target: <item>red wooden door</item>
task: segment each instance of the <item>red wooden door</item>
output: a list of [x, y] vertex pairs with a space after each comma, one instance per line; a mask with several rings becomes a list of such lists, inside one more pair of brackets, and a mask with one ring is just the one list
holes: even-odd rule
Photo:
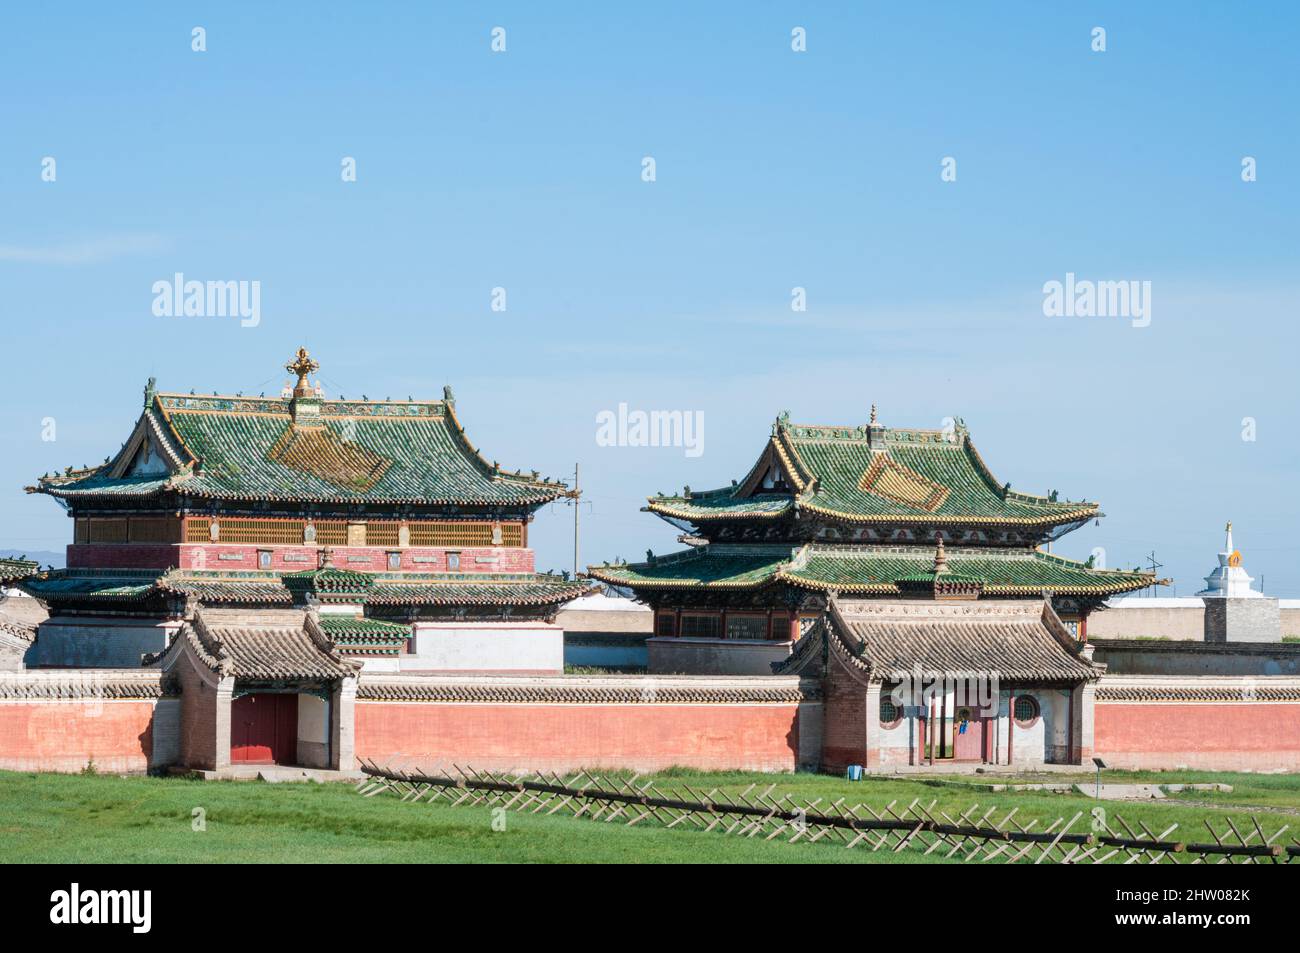
[[971, 708], [963, 706], [957, 709], [954, 720], [954, 759], [960, 761], [982, 761], [984, 756], [983, 736], [984, 720]]
[[296, 760], [298, 699], [297, 694], [269, 693], [254, 693], [241, 696], [233, 701], [231, 707], [231, 763], [295, 764]]

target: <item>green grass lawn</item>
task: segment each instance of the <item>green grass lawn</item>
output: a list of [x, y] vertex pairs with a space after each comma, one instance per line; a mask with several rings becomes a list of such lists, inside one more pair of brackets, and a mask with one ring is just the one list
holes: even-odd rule
[[[348, 785], [203, 782], [190, 779], [9, 773], [0, 772], [0, 859], [9, 862], [93, 863], [98, 862], [719, 862], [935, 862], [915, 852], [885, 855], [829, 844], [791, 844], [692, 831], [607, 823], [569, 817], [509, 813], [504, 831], [494, 831], [489, 808], [404, 804], [387, 794], [363, 799]], [[954, 816], [978, 802], [976, 817], [995, 804], [1002, 814], [1016, 806], [1021, 822], [1037, 817], [1041, 826], [1083, 810], [1082, 831], [1096, 801], [1077, 795], [987, 791], [988, 778], [872, 779], [857, 783], [814, 775], [707, 774], [672, 770], [653, 779], [663, 787], [736, 794], [755, 784], [804, 799], [868, 803], [877, 810], [893, 800], [902, 808], [916, 798]], [[1101, 805], [1132, 823], [1142, 820], [1158, 832], [1177, 822], [1174, 839], [1208, 840], [1202, 819], [1257, 814], [1270, 832], [1282, 823], [1299, 823], [1300, 776], [1181, 773], [1150, 775], [1108, 772], [1109, 781], [1157, 780], [1161, 783], [1219, 781], [1235, 786], [1232, 793], [1191, 792], [1193, 802], [1108, 802]], [[201, 810], [207, 829], [193, 830], [195, 809]]]

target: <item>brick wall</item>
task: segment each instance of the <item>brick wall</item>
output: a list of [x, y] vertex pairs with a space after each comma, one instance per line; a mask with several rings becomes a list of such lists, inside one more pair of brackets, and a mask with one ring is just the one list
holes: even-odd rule
[[716, 705], [666, 705], [461, 704], [422, 702], [357, 701], [355, 719], [357, 756], [380, 764], [465, 765], [487, 770], [568, 772], [582, 768], [651, 771], [677, 766], [714, 770], [794, 771], [797, 766], [800, 728], [798, 704]]
[[71, 544], [66, 547], [66, 563], [69, 568], [165, 569], [178, 566], [178, 546], [161, 544]]
[[1300, 771], [1300, 704], [1185, 704], [1097, 704], [1096, 709], [1096, 754], [1113, 767], [1131, 769], [1178, 769], [1185, 768], [1233, 771]]
[[[211, 769], [217, 768], [216, 723], [218, 711], [217, 688], [199, 675], [186, 659], [182, 657], [176, 666], [175, 673], [181, 686], [179, 739], [178, 746], [181, 763], [191, 767]], [[226, 751], [226, 760], [230, 754]]]
[[832, 772], [842, 771], [848, 764], [878, 765], [879, 751], [873, 751], [868, 758], [867, 729], [868, 706], [867, 686], [853, 676], [845, 669], [843, 661], [833, 654], [827, 675], [823, 680], [823, 687], [826, 716], [823, 732], [822, 768]]
[[0, 770], [78, 772], [92, 762], [98, 771], [113, 773], [142, 773], [148, 769], [153, 745], [151, 725], [157, 700], [42, 699], [28, 701], [0, 700]]

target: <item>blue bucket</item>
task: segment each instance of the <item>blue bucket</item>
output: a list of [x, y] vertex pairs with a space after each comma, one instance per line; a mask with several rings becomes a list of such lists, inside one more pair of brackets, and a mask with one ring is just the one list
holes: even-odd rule
[[847, 765], [846, 774], [847, 779], [851, 781], [861, 781], [863, 774], [863, 765]]

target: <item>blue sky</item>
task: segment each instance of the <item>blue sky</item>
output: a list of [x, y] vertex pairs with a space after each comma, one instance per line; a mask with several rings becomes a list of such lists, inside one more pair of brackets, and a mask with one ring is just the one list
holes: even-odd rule
[[[1232, 518], [1248, 569], [1274, 594], [1300, 598], [1295, 324], [1300, 305], [1295, 51], [1300, 15], [1292, 5], [799, 4], [427, 4], [351, 5], [172, 4], [5, 9], [0, 37], [0, 281], [8, 386], [0, 423], [0, 548], [59, 550], [71, 532], [56, 504], [20, 490], [45, 469], [101, 460], [127, 436], [149, 375], [165, 390], [274, 391], [293, 348], [311, 347], [331, 396], [437, 396], [451, 382], [466, 429], [490, 458], [557, 477], [583, 465], [583, 562], [674, 549], [675, 530], [637, 509], [656, 490], [723, 485], [747, 471], [780, 410], [803, 422], [862, 423], [874, 401], [885, 424], [934, 428], [960, 414], [996, 475], [1024, 490], [1100, 500], [1108, 518], [1057, 543], [1056, 552], [1081, 557], [1103, 545], [1109, 566], [1131, 566], [1153, 548], [1183, 595], [1197, 589]], [[177, 272], [202, 280], [260, 280], [261, 324], [247, 329], [234, 319], [154, 317], [151, 286]], [[1042, 285], [1065, 277], [1151, 281], [1153, 321], [1044, 317]], [[619, 406], [703, 412], [705, 450], [596, 446], [596, 414]], [[542, 510], [532, 536], [542, 569], [571, 562], [571, 510]], [[491, 288], [507, 288], [508, 311], [490, 310]], [[341, 182], [342, 157], [357, 159], [357, 182]], [[1256, 157], [1258, 181], [1241, 181], [1242, 157]], [[492, 27], [506, 28], [506, 53], [489, 49]], [[808, 311], [790, 310], [794, 286], [807, 288]], [[192, 27], [206, 28], [207, 52], [191, 51]], [[807, 52], [790, 50], [793, 27], [807, 29]], [[957, 159], [957, 181], [940, 181], [943, 157]], [[1106, 28], [1107, 51], [1091, 51], [1092, 27]], [[641, 181], [642, 157], [655, 157], [657, 181]], [[44, 156], [56, 158], [57, 181], [41, 181]], [[44, 417], [57, 420], [57, 441], [41, 441]], [[1244, 417], [1255, 418], [1256, 440], [1241, 440]]]

